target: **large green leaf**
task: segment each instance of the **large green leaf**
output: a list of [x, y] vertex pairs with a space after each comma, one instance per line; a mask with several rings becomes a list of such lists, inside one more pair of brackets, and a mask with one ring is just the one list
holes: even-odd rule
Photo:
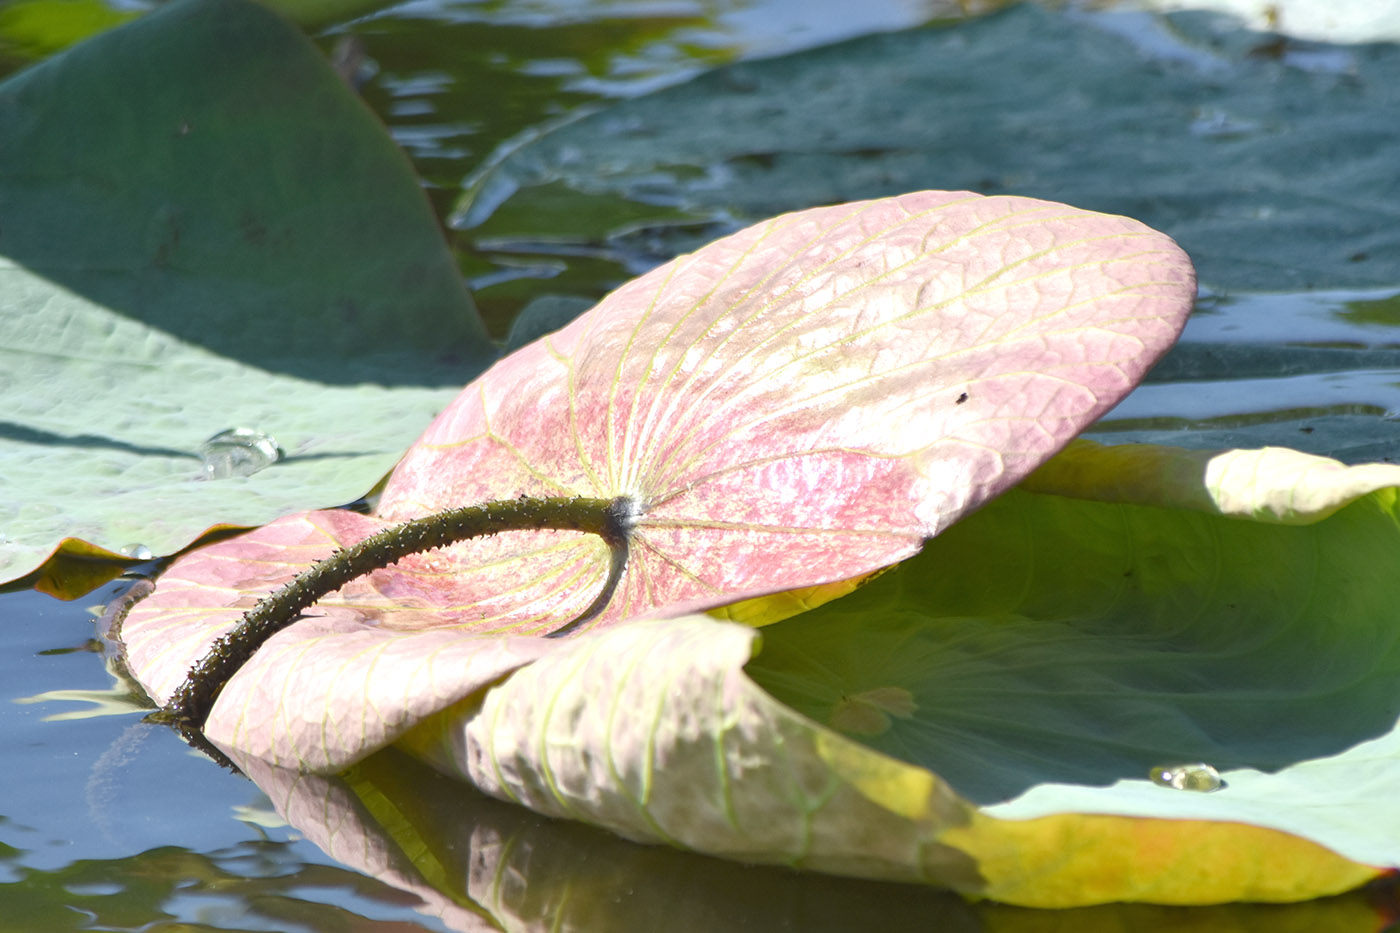
[[[1133, 503], [1085, 501], [1110, 487], [1070, 488], [1065, 496], [1014, 490], [936, 540], [915, 558], [850, 597], [765, 630], [765, 650], [750, 672], [782, 700], [884, 751], [928, 766], [981, 805], [1005, 802], [1043, 784], [1103, 785], [1122, 780], [1153, 790], [1147, 779], [1152, 766], [1177, 761], [1205, 761], [1222, 770], [1248, 768], [1273, 772], [1337, 754], [1391, 730], [1400, 716], [1400, 627], [1396, 627], [1394, 567], [1400, 558], [1395, 488], [1384, 488], [1318, 522], [1327, 509], [1307, 508], [1305, 526], [1222, 518], [1167, 499], [1181, 481], [1164, 477], [1165, 491], [1127, 492]], [[1260, 785], [1254, 824], [1299, 826], [1303, 801], [1337, 796], [1302, 781], [1296, 768], [1287, 787]], [[1231, 795], [1168, 795], [1149, 812], [1188, 815], [1230, 812], [1235, 783], [1268, 781], [1260, 775], [1230, 775]], [[1259, 457], [1246, 468], [1267, 471], [1300, 500], [1320, 492], [1323, 475], [1288, 475], [1275, 457]], [[1176, 461], [1126, 460], [1133, 447], [1094, 452], [1137, 469], [1171, 470]], [[1376, 841], [1400, 827], [1400, 813], [1391, 824], [1371, 823]], [[1400, 484], [1400, 468], [1372, 467], [1382, 481]], [[1373, 842], [1365, 855], [1374, 860], [1389, 847]]]
[[[1400, 467], [1352, 467], [1286, 450], [1201, 452], [1080, 442], [1012, 491], [930, 541], [923, 552], [852, 595], [762, 630], [761, 646], [751, 631], [693, 618], [623, 626], [538, 660], [404, 740], [415, 752], [493, 792], [550, 814], [594, 821], [636, 839], [671, 842], [715, 854], [887, 878], [925, 879], [1011, 903], [1056, 907], [1125, 899], [1181, 903], [1301, 899], [1350, 887], [1400, 862], [1400, 814], [1388, 789], [1400, 751], [1400, 631], [1395, 624], [1400, 556]], [[1211, 794], [1162, 787], [1149, 776], [1153, 768], [1200, 760], [1221, 770], [1226, 787]]]
[[[214, 523], [259, 524], [296, 507], [336, 504], [362, 495], [385, 473], [424, 424], [491, 355], [490, 345], [407, 161], [307, 40], [266, 10], [241, 0], [178, 3], [77, 46], [0, 84], [0, 399], [0, 467], [10, 493], [0, 498], [0, 579], [25, 573], [67, 534], [113, 548], [141, 541], [159, 554], [174, 551]], [[241, 425], [273, 436], [288, 456], [256, 476], [205, 482], [198, 447], [207, 437]]]
[[[725, 225], [796, 208], [933, 187], [1040, 196], [1140, 219], [1174, 237], [1197, 262], [1202, 281], [1221, 287], [1279, 290], [1301, 287], [1388, 285], [1400, 280], [1400, 190], [1393, 164], [1400, 128], [1394, 117], [1400, 83], [1400, 47], [1390, 44], [1281, 50], [1223, 17], [1188, 13], [1166, 16], [1162, 28], [1121, 29], [1122, 20], [1026, 6], [950, 27], [871, 36], [779, 58], [736, 64], [504, 146], [492, 163], [469, 179], [457, 220], [483, 238], [509, 236], [519, 249], [533, 233], [508, 227], [533, 204], [560, 199], [560, 190], [674, 206]], [[645, 231], [596, 227], [593, 237], [622, 237], [635, 248], [679, 251], [695, 232], [666, 222]]]

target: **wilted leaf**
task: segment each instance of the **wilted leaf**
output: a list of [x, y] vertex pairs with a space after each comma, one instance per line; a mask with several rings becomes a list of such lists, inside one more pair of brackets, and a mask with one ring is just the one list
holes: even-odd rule
[[[6, 480], [0, 499], [0, 578], [19, 577], [70, 534], [110, 549], [141, 542], [158, 554], [174, 552], [215, 523], [258, 525], [294, 508], [349, 502], [375, 485], [430, 416], [491, 356], [491, 348], [406, 160], [306, 39], [263, 9], [241, 0], [175, 3], [14, 76], [0, 86], [0, 316], [4, 324], [0, 361], [0, 468]], [[286, 460], [250, 478], [204, 482], [198, 446], [215, 433], [240, 425], [268, 433], [286, 452]]]
[[[318, 558], [389, 523], [452, 506], [530, 495], [630, 497], [638, 508], [628, 570], [595, 628], [649, 612], [846, 580], [908, 557], [930, 536], [1025, 474], [1122, 395], [1177, 333], [1194, 291], [1189, 265], [1170, 241], [1134, 222], [1025, 199], [927, 192], [889, 200], [825, 208], [776, 218], [668, 264], [619, 289], [583, 319], [499, 363], [442, 413], [394, 471], [374, 517], [323, 512], [294, 516], [177, 562], [123, 629], [133, 669], [155, 699], [165, 702], [193, 662], [257, 599]], [[521, 532], [412, 557], [355, 581], [322, 604], [324, 612], [277, 635], [226, 688], [206, 729], [212, 739], [283, 763], [333, 769], [358, 759], [432, 711], [466, 697], [529, 658], [523, 644], [570, 621], [594, 598], [608, 569], [608, 549], [593, 538], [573, 533]], [[464, 661], [449, 663], [433, 656], [451, 643]]]

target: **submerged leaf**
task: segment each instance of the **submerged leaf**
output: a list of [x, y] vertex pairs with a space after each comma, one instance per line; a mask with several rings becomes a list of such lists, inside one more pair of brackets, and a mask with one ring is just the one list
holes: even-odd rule
[[[667, 264], [621, 288], [573, 324], [501, 361], [444, 411], [393, 472], [374, 517], [313, 513], [288, 519], [178, 562], [127, 622], [123, 633], [138, 677], [162, 703], [194, 662], [253, 602], [311, 563], [385, 525], [448, 507], [526, 496], [627, 497], [637, 509], [629, 564], [621, 586], [593, 628], [645, 614], [856, 578], [913, 554], [923, 541], [1020, 478], [1121, 397], [1174, 338], [1190, 305], [1194, 285], [1188, 261], [1169, 240], [1133, 221], [1025, 199], [925, 191], [883, 201], [822, 208], [775, 218]], [[357, 580], [322, 603], [324, 616], [304, 620], [274, 638], [229, 685], [207, 726], [214, 740], [316, 768], [339, 768], [380, 746], [419, 717], [480, 689], [476, 675], [421, 686], [412, 648], [393, 664], [365, 650], [380, 644], [438, 646], [440, 637], [546, 634], [568, 623], [596, 596], [609, 566], [609, 549], [593, 538], [572, 533], [520, 532], [417, 555]], [[263, 690], [282, 696], [289, 682], [319, 708], [288, 713]], [[412, 695], [408, 709], [385, 713], [375, 696], [396, 691]]]

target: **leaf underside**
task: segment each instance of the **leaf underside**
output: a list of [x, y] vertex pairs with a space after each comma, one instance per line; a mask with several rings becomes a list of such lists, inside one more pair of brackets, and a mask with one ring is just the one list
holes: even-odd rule
[[[180, 560], [127, 620], [123, 633], [134, 672], [163, 703], [196, 659], [256, 601], [312, 562], [387, 525], [448, 507], [531, 495], [630, 499], [638, 504], [627, 571], [610, 604], [587, 628], [595, 631], [649, 613], [715, 605], [803, 586], [829, 598], [832, 584], [858, 578], [913, 554], [922, 540], [1021, 477], [1124, 393], [1179, 330], [1194, 290], [1188, 261], [1170, 241], [1125, 218], [1105, 217], [1046, 202], [926, 191], [883, 201], [823, 208], [773, 219], [659, 268], [614, 292], [587, 316], [499, 362], [442, 413], [389, 477], [375, 516], [322, 512], [292, 516]], [[381, 746], [426, 714], [454, 703], [507, 672], [521, 655], [516, 649], [455, 673], [431, 657], [445, 637], [524, 639], [554, 631], [591, 604], [608, 572], [609, 552], [594, 538], [565, 532], [519, 532], [415, 555], [357, 580], [320, 603], [319, 614], [279, 634], [231, 681], [208, 724], [210, 737], [285, 764], [337, 769]], [[323, 713], [299, 715], [286, 708], [307, 695]], [[391, 710], [388, 697], [411, 683], [417, 692]]]
[[[494, 793], [547, 813], [600, 823], [633, 838], [676, 843], [711, 853], [884, 878], [923, 879], [1015, 904], [1065, 906], [1120, 900], [1178, 903], [1306, 899], [1356, 886], [1399, 862], [1400, 817], [1381, 792], [1396, 753], [1400, 649], [1393, 622], [1400, 540], [1400, 468], [1343, 468], [1280, 450], [1222, 482], [1236, 500], [1229, 508], [1162, 504], [1172, 497], [1119, 491], [1118, 501], [1096, 501], [1097, 471], [1121, 466], [1125, 451], [1083, 444], [1064, 467], [1000, 498], [929, 543], [922, 553], [848, 596], [765, 629], [756, 655], [745, 631], [695, 619], [621, 628], [525, 667], [489, 693], [419, 728], [405, 743], [412, 751]], [[1311, 516], [1302, 511], [1248, 520], [1303, 459], [1338, 482]], [[1160, 787], [1148, 778], [1152, 767], [1195, 760], [1220, 768], [1226, 787], [1209, 795]], [[1166, 487], [1190, 494], [1186, 480], [1162, 472]]]

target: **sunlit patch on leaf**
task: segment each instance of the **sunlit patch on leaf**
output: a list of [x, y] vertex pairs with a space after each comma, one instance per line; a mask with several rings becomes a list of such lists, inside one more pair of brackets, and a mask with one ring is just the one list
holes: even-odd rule
[[809, 587], [801, 587], [737, 602], [707, 610], [711, 617], [759, 627], [777, 622], [808, 611], [834, 599], [847, 595], [882, 573], [884, 569], [850, 579]]
[[78, 598], [114, 579], [141, 560], [70, 537], [62, 540], [43, 562], [29, 573], [6, 584], [5, 589], [31, 588], [59, 599], [69, 600]]

